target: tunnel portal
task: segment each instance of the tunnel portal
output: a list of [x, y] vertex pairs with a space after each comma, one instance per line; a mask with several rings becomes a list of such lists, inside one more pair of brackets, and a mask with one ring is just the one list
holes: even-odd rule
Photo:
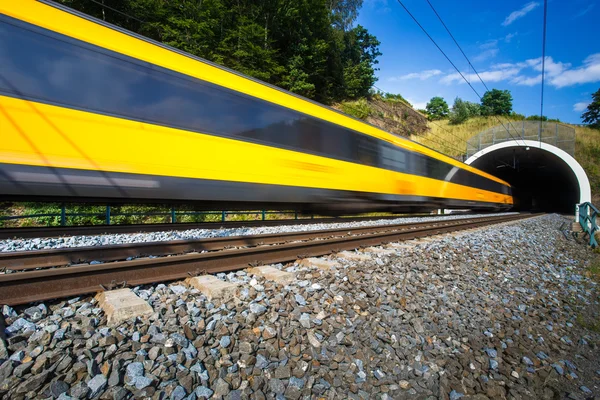
[[522, 211], [536, 211], [570, 213], [574, 212], [575, 205], [590, 200], [591, 196], [589, 181], [585, 173], [577, 161], [566, 152], [552, 145], [538, 141], [524, 140], [517, 141], [507, 141], [490, 146], [478, 152], [467, 159], [466, 163], [491, 174], [510, 183], [513, 188], [515, 210]]

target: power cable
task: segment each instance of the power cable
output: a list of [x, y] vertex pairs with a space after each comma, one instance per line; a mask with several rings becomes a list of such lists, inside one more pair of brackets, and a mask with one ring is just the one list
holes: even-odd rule
[[[442, 130], [453, 136], [466, 144], [467, 144], [467, 140], [464, 140], [466, 139], [460, 137], [449, 130], [438, 124], [434, 121], [428, 121], [430, 122], [438, 127]], [[392, 94], [390, 93], [385, 91], [374, 85], [372, 86], [384, 94]], [[407, 108], [408, 108], [414, 111], [414, 109], [405, 104], [401, 102], [400, 104]]]
[[543, 121], [543, 114], [544, 92], [545, 68], [546, 39], [547, 19], [547, 8], [548, 4], [547, 0], [544, 0], [543, 26], [542, 51], [542, 63], [541, 86], [541, 97], [540, 120], [540, 142], [541, 140], [541, 128]]
[[[426, 0], [430, 7], [437, 17], [464, 57], [467, 61], [469, 65], [473, 70], [476, 75], [487, 91], [491, 91], [490, 90], [479, 74], [475, 68], [472, 64], [470, 60], [461, 47], [439, 14], [430, 1], [431, 0]], [[516, 129], [510, 120], [506, 118], [511, 127], [516, 131]], [[515, 139], [514, 138], [511, 134], [511, 138]], [[509, 134], [510, 136], [510, 131]]]
[[[442, 142], [428, 138], [427, 139], [439, 145], [456, 151], [460, 154], [464, 153], [464, 151], [443, 141], [445, 140], [441, 137], [432, 133], [429, 133], [440, 140]], [[384, 123], [393, 123], [398, 127], [403, 128], [398, 121], [391, 119], [384, 119], [373, 115], [368, 116]], [[361, 111], [353, 107], [346, 103], [344, 107], [352, 109], [352, 110], [360, 112]], [[413, 111], [413, 108], [408, 107]], [[448, 156], [450, 155], [444, 154]], [[382, 128], [377, 127], [380, 129]]]
[[[407, 8], [402, 2], [401, 0], [397, 0], [402, 7], [426, 35], [430, 40], [444, 56], [462, 78], [479, 98], [482, 101], [482, 97], [467, 79], [461, 71], [457, 67], [427, 31]], [[512, 135], [507, 127], [495, 116], [502, 126], [504, 128], [508, 131], [507, 132], [512, 139], [516, 141], [516, 140]]]
[[120, 14], [127, 17], [137, 21], [141, 23], [145, 23], [145, 21], [143, 21], [137, 18], [131, 16], [123, 12], [111, 7], [99, 2], [95, 0], [88, 0], [99, 5], [103, 7], [107, 8]]

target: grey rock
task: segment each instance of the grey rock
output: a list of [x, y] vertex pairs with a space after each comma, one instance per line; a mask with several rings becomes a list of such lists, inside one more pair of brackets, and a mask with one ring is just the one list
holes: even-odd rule
[[90, 389], [89, 397], [92, 398], [96, 397], [98, 395], [103, 391], [107, 384], [107, 379], [103, 374], [99, 374], [95, 376], [87, 383], [89, 389]]
[[585, 386], [580, 386], [580, 390], [586, 394], [586, 395], [590, 395], [594, 393], [591, 390]]
[[125, 383], [129, 384], [130, 385], [135, 385], [135, 383], [138, 377], [140, 377], [144, 375], [144, 367], [142, 363], [140, 362], [133, 362], [128, 365], [126, 369], [125, 379]]
[[16, 393], [25, 393], [33, 391], [37, 391], [45, 382], [48, 377], [48, 371], [32, 376], [22, 382], [16, 389]]
[[265, 306], [257, 303], [254, 303], [250, 304], [250, 311], [255, 314], [260, 315], [264, 314], [266, 311], [267, 310]]
[[43, 310], [36, 306], [32, 307], [30, 307], [25, 310], [24, 313], [31, 321], [35, 322], [40, 320], [44, 315]]
[[4, 329], [8, 336], [14, 335], [22, 331], [35, 331], [36, 327], [33, 323], [23, 318], [19, 318], [10, 325]]
[[564, 375], [564, 370], [561, 365], [554, 363], [556, 364], [552, 364], [552, 366], [558, 374], [563, 375]]
[[290, 386], [294, 386], [300, 389], [301, 389], [304, 387], [305, 383], [305, 379], [301, 378], [297, 378], [292, 376], [289, 380], [289, 384]]
[[17, 377], [22, 377], [30, 372], [31, 369], [34, 363], [35, 362], [31, 361], [26, 363], [21, 364], [14, 368], [13, 374]]
[[320, 348], [321, 346], [321, 342], [317, 337], [314, 332], [310, 331], [307, 332], [307, 337], [309, 342], [311, 345], [312, 346], [316, 348]]
[[215, 397], [223, 397], [227, 395], [230, 391], [230, 385], [226, 381], [219, 377], [213, 385], [214, 393]]
[[416, 332], [420, 334], [424, 333], [424, 328], [422, 324], [422, 320], [419, 318], [415, 318], [411, 320], [411, 323]]
[[[121, 369], [119, 368], [113, 368], [110, 374], [108, 381], [108, 385], [111, 387], [120, 385], [123, 381], [123, 373]], [[135, 378], [131, 377], [132, 381], [130, 382], [134, 382]]]
[[295, 297], [295, 299], [298, 304], [303, 306], [306, 305], [306, 301], [304, 297], [302, 295], [298, 294], [296, 294]]
[[260, 354], [258, 356], [257, 354], [256, 361], [257, 359], [255, 366], [259, 369], [264, 369], [268, 367], [269, 363], [269, 362], [265, 357]]
[[58, 398], [62, 393], [66, 393], [69, 389], [69, 385], [66, 382], [58, 380], [59, 381], [53, 381], [50, 385], [49, 389], [51, 394], [54, 398]]
[[230, 336], [222, 336], [219, 342], [221, 347], [226, 348], [228, 348], [231, 343], [231, 339]]
[[208, 388], [204, 386], [199, 386], [201, 387], [196, 388], [195, 393], [199, 400], [200, 399], [208, 399], [212, 396], [214, 392]]
[[300, 323], [304, 328], [309, 329], [311, 328], [310, 316], [306, 313], [302, 313], [299, 320]]
[[86, 398], [88, 394], [90, 391], [89, 387], [83, 382], [79, 382], [79, 383], [72, 387], [71, 387], [70, 391], [70, 395], [75, 398], [82, 399]]
[[280, 366], [274, 370], [274, 377], [278, 379], [286, 379], [290, 377], [291, 375], [291, 370], [289, 365], [283, 365], [285, 366]]
[[452, 390], [449, 395], [450, 400], [457, 400], [465, 396], [463, 395], [465, 394], [456, 391], [454, 390]]
[[285, 386], [283, 382], [279, 379], [273, 378], [268, 381], [268, 386], [270, 391], [276, 394], [282, 395], [285, 391]]
[[135, 378], [135, 385], [136, 389], [141, 390], [151, 385], [152, 385], [153, 381], [151, 378], [143, 376], [139, 376]]
[[499, 364], [498, 363], [496, 360], [490, 359], [489, 362], [490, 368], [494, 370], [498, 369]]
[[497, 356], [497, 351], [494, 349], [490, 348], [486, 348], [485, 351], [490, 358], [496, 358]]
[[172, 391], [170, 398], [172, 400], [182, 400], [186, 397], [187, 393], [184, 387], [179, 385]]

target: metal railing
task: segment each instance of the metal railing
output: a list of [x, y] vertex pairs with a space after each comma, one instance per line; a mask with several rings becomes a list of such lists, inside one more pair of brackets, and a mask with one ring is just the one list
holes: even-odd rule
[[600, 229], [597, 222], [597, 218], [600, 213], [598, 209], [589, 202], [585, 202], [577, 206], [579, 224], [580, 224], [585, 234], [589, 235], [589, 243], [592, 248], [596, 248], [598, 245], [595, 235]]
[[558, 123], [554, 123], [537, 121], [527, 121], [515, 122], [501, 126], [495, 126], [474, 136], [467, 141], [466, 159], [487, 147], [499, 143], [516, 140], [529, 140], [547, 143], [557, 147], [574, 157], [575, 149], [575, 129], [571, 127]]
[[60, 226], [68, 226], [68, 219], [75, 217], [91, 217], [100, 219], [107, 225], [111, 225], [113, 217], [123, 216], [126, 217], [133, 217], [138, 216], [142, 217], [161, 216], [168, 217], [170, 223], [178, 223], [178, 217], [187, 216], [209, 216], [214, 215], [218, 216], [215, 221], [225, 222], [228, 216], [244, 215], [256, 217], [251, 220], [261, 220], [265, 221], [269, 215], [273, 215], [290, 216], [285, 219], [314, 219], [314, 215], [305, 215], [299, 216], [298, 211], [269, 211], [265, 210], [249, 211], [179, 211], [172, 207], [169, 211], [155, 212], [113, 212], [108, 204], [103, 212], [67, 212], [67, 207], [61, 204], [59, 213], [40, 213], [24, 215], [8, 216], [0, 216], [0, 227], [6, 221], [41, 218], [60, 218]]

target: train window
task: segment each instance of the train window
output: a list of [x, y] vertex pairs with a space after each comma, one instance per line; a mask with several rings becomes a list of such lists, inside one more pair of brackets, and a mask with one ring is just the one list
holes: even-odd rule
[[390, 169], [395, 171], [404, 172], [406, 171], [406, 152], [403, 150], [385, 142], [381, 142], [381, 151], [380, 155], [381, 159], [381, 167], [383, 168]]
[[371, 137], [362, 134], [357, 137], [358, 160], [362, 163], [367, 165], [376, 166], [378, 162], [379, 156], [378, 144], [376, 140]]

